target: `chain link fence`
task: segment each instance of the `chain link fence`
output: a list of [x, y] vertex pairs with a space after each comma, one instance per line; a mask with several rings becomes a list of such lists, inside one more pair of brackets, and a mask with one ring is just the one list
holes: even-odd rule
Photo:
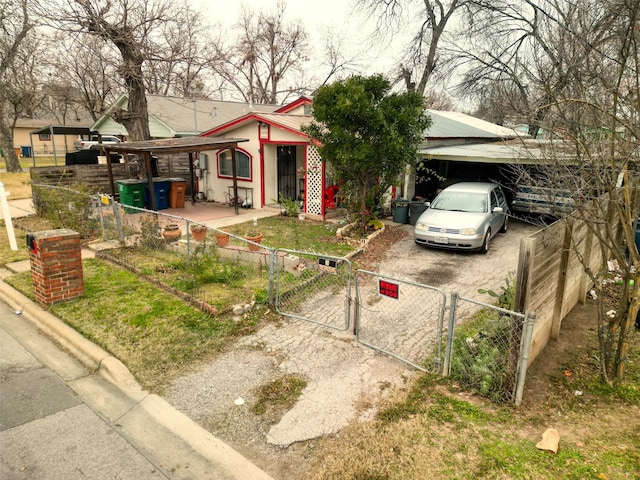
[[[82, 189], [33, 185], [33, 198], [37, 213], [46, 216], [56, 228], [68, 228], [79, 232], [83, 238], [100, 238], [113, 243], [112, 248], [101, 250], [97, 255], [135, 272], [213, 315], [246, 312], [254, 302], [274, 304], [279, 313], [339, 330], [347, 330], [351, 324], [351, 310], [355, 303], [354, 335], [359, 342], [424, 371], [449, 375], [461, 385], [495, 401], [521, 403], [535, 316], [517, 313], [453, 294], [450, 301], [448, 328], [444, 329], [445, 293], [439, 289], [362, 270], [354, 271], [348, 259], [307, 252], [270, 248], [259, 243], [259, 239], [250, 240], [173, 215], [120, 204], [107, 195], [97, 195]], [[352, 282], [356, 284], [352, 298]]]
[[339, 330], [345, 330], [349, 328], [350, 320], [350, 312], [352, 273], [352, 265], [348, 259], [307, 252], [278, 249], [276, 253], [277, 262], [275, 270], [275, 302], [276, 310], [281, 314], [305, 320]]
[[[454, 379], [464, 388], [468, 388], [496, 402], [513, 402], [519, 405], [522, 396], [535, 317], [531, 315], [526, 315], [458, 296], [454, 293], [451, 297], [449, 323], [445, 358], [444, 373]], [[472, 318], [459, 312], [474, 312]]]
[[447, 295], [442, 290], [413, 282], [385, 276], [359, 269], [356, 273], [356, 292], [357, 304], [355, 328], [357, 340], [361, 343], [398, 359], [420, 370], [440, 374], [442, 367], [442, 343], [443, 321]]

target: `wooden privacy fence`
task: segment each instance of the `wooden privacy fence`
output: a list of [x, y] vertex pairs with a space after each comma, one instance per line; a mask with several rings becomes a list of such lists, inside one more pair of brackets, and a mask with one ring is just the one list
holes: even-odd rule
[[[75, 184], [82, 184], [88, 186], [92, 192], [109, 193], [111, 189], [109, 182], [109, 176], [107, 165], [97, 164], [95, 165], [74, 165], [64, 166], [34, 167], [30, 169], [30, 176], [32, 183], [37, 185], [60, 186], [69, 186]], [[112, 164], [114, 181], [130, 178], [128, 164]]]
[[[590, 217], [583, 212], [580, 216], [573, 214], [543, 229], [531, 236], [521, 240], [518, 268], [517, 272], [515, 310], [522, 312], [536, 312], [536, 317], [529, 362], [533, 361], [551, 339], [557, 339], [560, 333], [562, 320], [579, 302], [583, 303], [592, 285], [591, 280], [585, 271], [580, 259], [593, 271], [597, 271], [603, 263], [602, 252], [598, 245], [598, 239], [585, 219]], [[608, 225], [611, 232], [617, 231], [619, 225]], [[594, 211], [593, 218], [598, 218]], [[605, 202], [606, 198], [597, 200]]]
[[[34, 184], [54, 186], [68, 186], [74, 184], [80, 184], [87, 185], [92, 192], [101, 193], [111, 193], [108, 169], [107, 164], [79, 164], [77, 165], [34, 167], [30, 169], [30, 178]], [[173, 154], [171, 155], [163, 155], [158, 157], [158, 172], [160, 177], [178, 177], [186, 179], [190, 177], [188, 154]], [[114, 182], [135, 177], [140, 173], [139, 164], [128, 160], [124, 163], [112, 163], [112, 169]], [[186, 194], [191, 193], [188, 187]], [[189, 181], [186, 186], [189, 187]]]

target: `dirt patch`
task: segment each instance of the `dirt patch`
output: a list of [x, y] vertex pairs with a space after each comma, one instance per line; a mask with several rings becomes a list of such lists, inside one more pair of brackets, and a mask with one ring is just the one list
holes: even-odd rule
[[576, 306], [562, 323], [560, 337], [556, 340], [550, 340], [544, 350], [543, 354], [539, 355], [528, 370], [522, 405], [524, 409], [554, 409], [564, 405], [571, 395], [575, 396], [575, 391], [571, 392], [566, 386], [577, 381], [579, 369], [593, 362], [593, 356], [597, 348], [597, 315], [596, 306], [592, 303]]

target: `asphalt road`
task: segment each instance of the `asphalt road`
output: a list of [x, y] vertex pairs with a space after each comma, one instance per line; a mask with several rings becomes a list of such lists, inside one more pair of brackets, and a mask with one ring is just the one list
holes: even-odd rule
[[107, 422], [86, 404], [66, 383], [64, 379], [37, 358], [17, 341], [7, 330], [26, 341], [31, 349], [55, 364], [66, 379], [87, 377], [90, 372], [55, 346], [5, 304], [0, 301], [0, 316], [2, 320], [0, 330], [0, 478], [7, 480], [38, 479], [128, 479], [135, 480], [168, 478]]

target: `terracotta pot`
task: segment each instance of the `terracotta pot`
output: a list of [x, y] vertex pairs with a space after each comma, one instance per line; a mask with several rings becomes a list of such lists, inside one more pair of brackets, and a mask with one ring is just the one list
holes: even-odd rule
[[206, 238], [207, 232], [207, 228], [203, 226], [197, 225], [192, 225], [190, 228], [192, 236], [193, 236], [194, 240], [201, 242], [202, 241]]
[[245, 239], [250, 242], [255, 242], [253, 243], [249, 243], [247, 244], [250, 251], [257, 251], [261, 250], [259, 245], [255, 245], [254, 243], [259, 244], [261, 243], [263, 236], [261, 233], [257, 233], [259, 234], [251, 235], [245, 235]]
[[162, 233], [165, 242], [169, 243], [177, 241], [181, 237], [182, 233], [178, 225], [176, 224], [168, 224], [164, 229]]
[[218, 246], [227, 246], [229, 242], [229, 235], [225, 233], [216, 233], [215, 235], [216, 241]]

